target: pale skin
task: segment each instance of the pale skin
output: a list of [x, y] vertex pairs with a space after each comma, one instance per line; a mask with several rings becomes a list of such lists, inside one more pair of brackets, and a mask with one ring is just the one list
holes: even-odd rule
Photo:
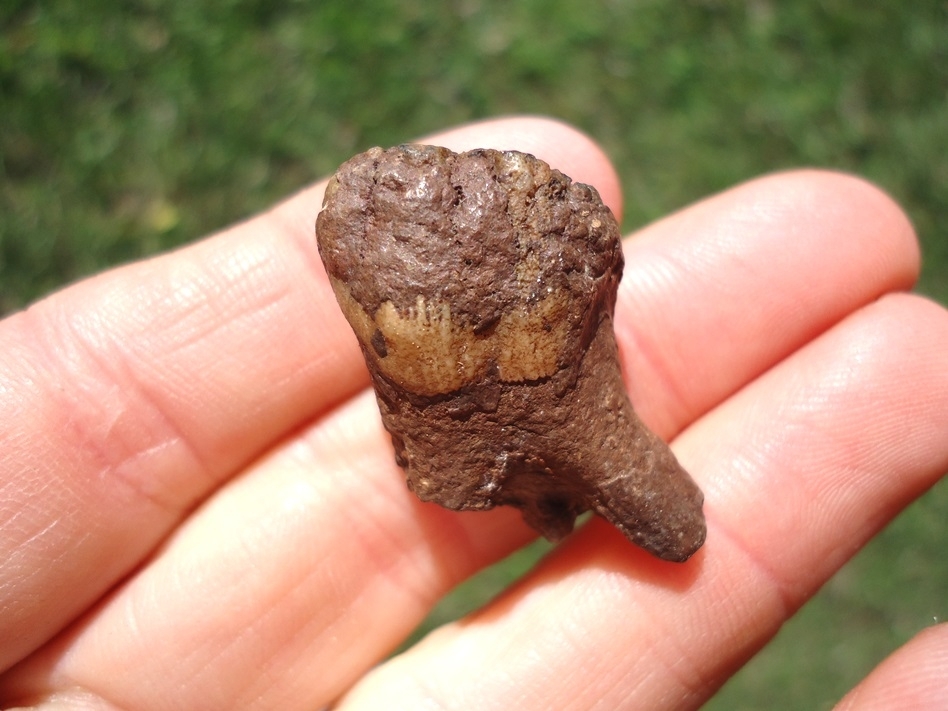
[[[686, 709], [699, 707], [843, 563], [948, 468], [948, 312], [907, 292], [917, 276], [920, 255], [910, 223], [891, 198], [857, 178], [816, 170], [761, 177], [649, 225], [626, 241], [626, 268], [616, 312], [616, 331], [630, 394], [643, 420], [665, 438], [706, 493], [707, 545], [686, 565], [657, 562], [598, 519], [577, 532], [516, 586], [466, 620], [442, 628], [397, 658], [383, 661], [452, 586], [532, 539], [516, 511], [457, 514], [418, 501], [407, 491], [380, 422], [354, 336], [340, 313], [317, 254], [312, 227], [325, 184], [310, 187], [266, 213], [179, 251], [92, 277], [0, 322], [0, 708], [164, 710], [297, 709]], [[592, 184], [621, 216], [619, 180], [602, 151], [583, 135], [552, 121], [520, 117], [466, 126], [425, 140], [459, 150], [485, 146], [532, 152], [579, 181]], [[839, 704], [846, 709], [930, 708], [948, 689], [948, 627], [933, 625], [879, 666]]]

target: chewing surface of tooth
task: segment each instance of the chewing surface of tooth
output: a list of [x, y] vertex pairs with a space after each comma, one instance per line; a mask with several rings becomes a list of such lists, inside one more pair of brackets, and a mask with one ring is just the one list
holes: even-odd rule
[[665, 559], [686, 560], [704, 542], [702, 494], [665, 445], [639, 422], [627, 398], [619, 368], [611, 320], [623, 261], [617, 224], [593, 188], [573, 182], [530, 154], [481, 150], [460, 154], [432, 146], [403, 146], [387, 150], [374, 148], [342, 165], [331, 181], [317, 224], [318, 246], [340, 306], [356, 334], [372, 376], [382, 416], [411, 487], [419, 497], [457, 510], [509, 505], [522, 509], [526, 521], [553, 540], [570, 532], [576, 516], [589, 508], [609, 520], [633, 541]]

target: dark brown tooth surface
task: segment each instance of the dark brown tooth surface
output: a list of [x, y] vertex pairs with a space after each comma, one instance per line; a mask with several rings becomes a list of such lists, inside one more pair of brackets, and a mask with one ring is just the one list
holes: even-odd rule
[[343, 163], [331, 180], [316, 226], [319, 250], [340, 305], [357, 336], [371, 374], [383, 420], [411, 489], [421, 498], [455, 510], [486, 509], [502, 504], [520, 508], [527, 522], [548, 538], [557, 539], [571, 532], [576, 516], [589, 509], [610, 521], [632, 541], [665, 560], [685, 561], [702, 545], [705, 535], [702, 493], [665, 444], [638, 421], [621, 378], [612, 320], [623, 260], [617, 222], [592, 187], [575, 182], [528, 153], [482, 149], [459, 154], [436, 146], [406, 145], [386, 150], [376, 147]]

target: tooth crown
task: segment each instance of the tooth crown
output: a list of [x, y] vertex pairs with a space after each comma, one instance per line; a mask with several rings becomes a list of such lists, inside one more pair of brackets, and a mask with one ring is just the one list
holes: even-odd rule
[[622, 257], [615, 220], [592, 188], [573, 182], [538, 159], [523, 153], [482, 150], [459, 155], [435, 146], [405, 146], [391, 150], [373, 149], [349, 161], [337, 173], [327, 193], [326, 208], [320, 215], [320, 247], [344, 312], [362, 342], [376, 345], [369, 354], [385, 375], [417, 395], [445, 394], [492, 376], [504, 382], [520, 382], [549, 377], [562, 367], [574, 364], [589, 316], [596, 313], [612, 279], [621, 274]]
[[356, 333], [375, 385], [383, 421], [393, 439], [398, 463], [406, 468], [409, 485], [420, 497], [454, 509], [485, 509], [497, 505], [519, 506], [530, 524], [554, 540], [569, 532], [577, 514], [591, 508], [608, 519], [634, 541], [668, 560], [686, 560], [705, 538], [701, 493], [662, 442], [641, 425], [631, 408], [621, 380], [611, 321], [623, 261], [617, 223], [594, 189], [572, 181], [533, 156], [513, 151], [476, 150], [458, 155], [440, 147], [410, 145], [386, 150], [375, 147], [343, 164], [329, 184], [316, 227], [319, 249], [341, 308]]

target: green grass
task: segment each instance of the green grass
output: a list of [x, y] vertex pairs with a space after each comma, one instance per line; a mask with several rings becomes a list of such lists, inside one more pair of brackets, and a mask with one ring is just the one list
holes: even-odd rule
[[[813, 164], [852, 171], [878, 182], [904, 205], [917, 227], [925, 256], [920, 291], [948, 302], [948, 18], [943, 0], [843, 2], [838, 0], [719, 2], [504, 0], [297, 1], [213, 0], [206, 2], [63, 0], [47, 3], [7, 1], [0, 14], [0, 312], [9, 312], [77, 277], [195, 239], [267, 206], [370, 144], [390, 145], [458, 122], [505, 113], [532, 112], [558, 116], [581, 127], [607, 147], [624, 181], [627, 230], [746, 178], [783, 168]], [[944, 619], [948, 573], [938, 541], [948, 495], [943, 485], [910, 510], [828, 585], [763, 654], [728, 685], [710, 708], [826, 708], [888, 651], [935, 618]], [[479, 603], [532, 563], [537, 553], [527, 553], [471, 582], [439, 609], [448, 618]]]

